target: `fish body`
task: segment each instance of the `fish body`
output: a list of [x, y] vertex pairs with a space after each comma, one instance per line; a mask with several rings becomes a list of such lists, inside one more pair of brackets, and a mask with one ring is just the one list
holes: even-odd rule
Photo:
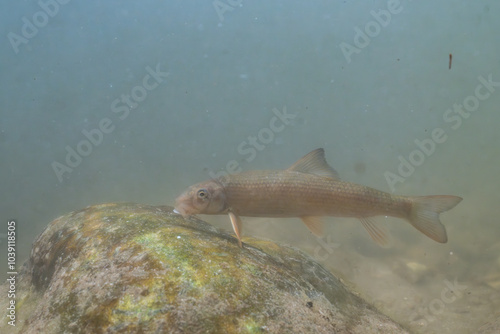
[[435, 241], [443, 243], [447, 242], [446, 230], [439, 220], [439, 213], [449, 210], [459, 203], [463, 198], [448, 195], [415, 197], [394, 195], [365, 186], [340, 180], [336, 171], [327, 164], [323, 149], [317, 149], [306, 155], [286, 170], [269, 170], [249, 171], [210, 180], [192, 186], [176, 199], [175, 210], [184, 216], [195, 214], [228, 214], [240, 245], [242, 225], [240, 216], [257, 217], [299, 217], [316, 236], [322, 235], [322, 222], [321, 217], [326, 216], [358, 218], [374, 240], [384, 246], [387, 242], [386, 232], [370, 218], [377, 216], [390, 216], [405, 219], [420, 231]]
[[264, 170], [260, 171], [250, 171], [228, 176], [220, 182], [226, 193], [226, 207], [239, 216], [260, 217], [292, 217], [315, 216], [356, 217], [367, 217], [381, 215], [389, 215], [404, 218], [410, 208], [411, 204], [405, 197], [396, 196], [364, 186], [318, 175], [286, 170], [281, 171]]

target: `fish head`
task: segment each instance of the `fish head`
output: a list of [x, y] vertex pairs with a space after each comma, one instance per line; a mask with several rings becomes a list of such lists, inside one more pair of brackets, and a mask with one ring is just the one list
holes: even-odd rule
[[226, 198], [223, 186], [218, 182], [214, 180], [211, 180], [196, 184], [190, 187], [175, 200], [175, 211], [185, 217], [196, 214], [223, 214], [226, 208]]

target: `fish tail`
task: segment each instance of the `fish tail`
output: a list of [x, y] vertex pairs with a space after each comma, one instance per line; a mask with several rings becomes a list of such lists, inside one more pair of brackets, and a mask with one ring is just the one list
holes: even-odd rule
[[411, 224], [418, 230], [430, 238], [438, 242], [443, 243], [447, 243], [447, 236], [445, 226], [439, 221], [439, 214], [449, 210], [456, 206], [462, 199], [461, 197], [446, 195], [439, 195], [435, 196], [426, 196], [412, 197], [412, 207], [408, 219]]

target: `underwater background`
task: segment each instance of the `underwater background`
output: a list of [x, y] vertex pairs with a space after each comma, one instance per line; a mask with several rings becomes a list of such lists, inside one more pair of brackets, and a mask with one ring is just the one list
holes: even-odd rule
[[[415, 333], [476, 333], [484, 323], [500, 317], [499, 143], [500, 65], [500, 3], [496, 1], [248, 1], [244, 0], [168, 1], [95, 1], [44, 0], [8, 2], [0, 13], [0, 24], [3, 38], [0, 49], [0, 172], [2, 185], [0, 195], [0, 254], [7, 254], [7, 221], [16, 221], [16, 263], [19, 267], [29, 256], [32, 242], [54, 218], [97, 203], [122, 201], [172, 206], [176, 197], [189, 185], [228, 172], [257, 169], [284, 169], [313, 149], [324, 147], [328, 163], [338, 171], [342, 179], [401, 195], [455, 195], [465, 198], [457, 207], [441, 215], [449, 237], [447, 245], [433, 242], [402, 220], [381, 217], [377, 219], [391, 231], [392, 247], [385, 249], [375, 245], [356, 219], [327, 218], [325, 238], [313, 237], [299, 219], [244, 218], [244, 235], [271, 239], [300, 248], [351, 284], [364, 298]], [[227, 216], [199, 216], [216, 226], [232, 230]], [[7, 256], [0, 257], [0, 279], [7, 278]]]

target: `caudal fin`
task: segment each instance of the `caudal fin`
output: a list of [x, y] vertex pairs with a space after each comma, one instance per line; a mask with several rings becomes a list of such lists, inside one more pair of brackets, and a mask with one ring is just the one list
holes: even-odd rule
[[412, 197], [413, 202], [411, 211], [408, 220], [418, 230], [430, 238], [438, 242], [443, 243], [447, 243], [447, 234], [444, 226], [439, 219], [439, 214], [449, 210], [456, 206], [462, 199], [461, 197], [445, 195], [439, 195], [435, 196], [430, 196]]

